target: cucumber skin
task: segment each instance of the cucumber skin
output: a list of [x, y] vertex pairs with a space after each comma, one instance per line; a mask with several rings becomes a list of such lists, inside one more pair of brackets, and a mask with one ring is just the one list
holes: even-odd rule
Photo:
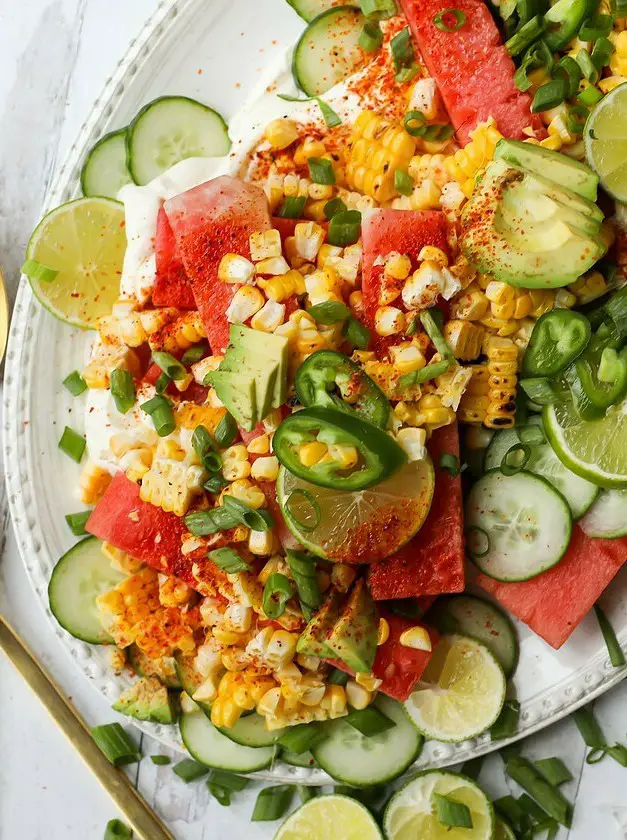
[[[279, 729], [274, 731], [274, 733], [267, 733], [271, 739], [269, 743], [259, 744], [261, 743], [247, 743], [245, 739], [242, 737], [233, 736], [232, 731], [236, 728], [237, 724], [233, 727], [217, 727], [220, 732], [232, 741], [242, 746], [245, 746], [253, 748], [261, 748], [271, 746], [273, 746], [276, 742], [284, 733], [286, 729]], [[241, 717], [240, 720], [245, 720], [250, 716], [246, 715]]]
[[[286, 0], [289, 6], [293, 8], [298, 15], [302, 19], [309, 24], [313, 20], [320, 14], [329, 9], [325, 8], [310, 17], [305, 14], [302, 9], [303, 4], [302, 0]], [[309, 0], [309, 3], [305, 2], [305, 6], [311, 5], [315, 0]]]
[[[179, 721], [180, 734], [184, 744], [190, 754], [193, 758], [206, 766], [216, 769], [226, 769], [218, 765], [209, 765], [202, 761], [198, 756], [197, 750], [188, 743], [183, 732], [186, 719], [193, 715], [188, 714], [182, 714]], [[279, 750], [275, 748], [272, 754], [268, 757], [267, 761], [263, 761], [259, 765], [242, 769], [230, 769], [226, 772], [243, 773], [250, 773], [262, 770], [271, 765], [275, 761]], [[212, 724], [207, 720], [208, 725], [214, 728]], [[244, 749], [255, 749], [246, 747]], [[216, 730], [221, 735], [223, 734]]]
[[[108, 141], [123, 135], [126, 144], [127, 128], [123, 128], [106, 134], [96, 142], [89, 152], [81, 170], [80, 180], [82, 193], [84, 197], [91, 197], [98, 194], [91, 192], [88, 188], [88, 181], [90, 165], [93, 154], [103, 145]], [[113, 200], [117, 200], [116, 196], [104, 195], [103, 197]], [[129, 183], [132, 183], [132, 177], [129, 170]], [[128, 171], [128, 162], [126, 165]]]

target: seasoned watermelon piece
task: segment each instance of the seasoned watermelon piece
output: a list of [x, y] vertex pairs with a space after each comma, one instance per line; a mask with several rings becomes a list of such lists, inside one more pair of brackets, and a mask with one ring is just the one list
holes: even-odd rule
[[459, 457], [459, 438], [457, 426], [453, 424], [434, 431], [428, 447], [435, 469], [435, 490], [431, 507], [424, 524], [415, 537], [392, 556], [378, 563], [371, 565], [369, 571], [369, 586], [374, 599], [378, 601], [459, 592], [463, 591], [465, 583], [464, 565], [463, 509], [460, 476], [454, 477], [440, 466], [441, 454], [449, 453]]
[[616, 575], [627, 559], [627, 537], [613, 540], [595, 539], [587, 536], [577, 525], [573, 530], [569, 548], [560, 562], [549, 570], [527, 581], [512, 583], [501, 582], [480, 574], [476, 582], [506, 608], [555, 649], [560, 648], [566, 641]]
[[218, 280], [218, 267], [223, 256], [230, 252], [250, 257], [249, 235], [268, 230], [271, 226], [267, 200], [261, 188], [228, 176], [221, 176], [167, 200], [164, 206], [199, 311], [203, 320], [211, 349], [216, 354], [224, 352], [228, 343], [229, 329], [226, 311], [235, 293], [236, 287]]
[[[176, 397], [182, 397], [185, 401], [194, 402], [200, 405], [205, 404], [209, 389], [206, 387], [195, 382], [190, 383], [186, 390], [182, 393], [177, 389], [175, 383], [171, 382], [166, 389], [166, 393]], [[163, 372], [155, 363], [150, 364], [142, 380], [154, 386]]]
[[181, 309], [196, 309], [193, 293], [188, 281], [184, 266], [177, 250], [175, 237], [164, 209], [161, 207], [158, 214], [155, 246], [156, 276], [152, 294], [152, 302], [157, 307], [175, 307]]
[[[526, 138], [525, 129], [531, 126], [539, 139], [547, 135], [538, 114], [531, 114], [531, 100], [528, 94], [519, 90], [514, 83], [515, 66], [504, 47], [500, 34], [486, 3], [481, 0], [461, 0], [452, 4], [444, 0], [401, 0], [401, 4], [420, 52], [432, 77], [436, 82], [456, 132], [456, 138], [461, 145], [465, 144], [476, 125], [492, 116], [496, 120], [498, 128], [505, 137], [522, 140]], [[440, 12], [451, 9], [452, 5], [465, 16], [465, 23], [456, 31], [444, 31], [435, 26], [434, 19]], [[453, 28], [457, 21], [450, 15]]]

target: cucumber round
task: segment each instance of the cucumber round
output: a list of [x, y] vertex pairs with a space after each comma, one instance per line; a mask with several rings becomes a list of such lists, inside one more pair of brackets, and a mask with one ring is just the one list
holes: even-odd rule
[[231, 145], [226, 124], [221, 115], [211, 108], [191, 98], [176, 96], [165, 96], [154, 100], [143, 108], [129, 125], [126, 138], [127, 166], [134, 182], [140, 185], [148, 183], [182, 160], [192, 157], [222, 157], [228, 153]]
[[614, 539], [627, 535], [627, 490], [611, 489], [602, 491], [599, 497], [579, 523], [582, 529], [587, 536], [595, 538]]
[[280, 758], [287, 763], [294, 766], [311, 768], [317, 765], [313, 754], [309, 751], [299, 754], [298, 754], [283, 750], [281, 753]]
[[196, 712], [183, 714], [179, 724], [182, 739], [191, 756], [208, 767], [239, 773], [249, 773], [269, 767], [277, 754], [277, 747], [254, 748], [238, 744], [221, 733], [210, 721], [204, 713]]
[[508, 677], [512, 675], [517, 665], [519, 654], [518, 637], [514, 626], [509, 617], [496, 605], [482, 598], [467, 594], [440, 596], [429, 611], [426, 622], [432, 624], [442, 633], [455, 633], [474, 638], [485, 645], [494, 655]]
[[254, 713], [244, 717], [240, 717], [236, 724], [232, 727], [219, 727], [219, 731], [231, 740], [240, 745], [251, 747], [268, 747], [273, 745], [285, 733], [285, 728], [269, 731], [265, 725], [265, 719], [257, 713]]
[[468, 496], [466, 506], [466, 522], [468, 549], [473, 562], [488, 576], [506, 582], [527, 580], [540, 574], [558, 563], [568, 548], [572, 530], [572, 520], [569, 506], [563, 496], [544, 479], [523, 470], [508, 477], [499, 470], [491, 470], [475, 483]]
[[128, 658], [131, 665], [136, 674], [141, 677], [149, 677], [154, 676], [165, 686], [172, 689], [181, 689], [182, 685], [177, 675], [176, 668], [176, 662], [174, 657], [164, 656], [156, 660], [149, 658], [136, 644], [132, 644], [128, 649]]
[[126, 138], [127, 128], [118, 131], [109, 133], [100, 139], [89, 152], [81, 172], [81, 185], [84, 196], [98, 196], [116, 199], [119, 192], [125, 185], [132, 182], [132, 177], [127, 165], [126, 144]]
[[293, 59], [292, 69], [296, 85], [309, 96], [315, 96], [323, 94], [352, 74], [364, 63], [366, 55], [359, 45], [359, 38], [366, 19], [356, 6], [347, 5], [329, 9], [313, 19], [303, 33], [296, 46]]
[[73, 636], [83, 641], [94, 644], [113, 643], [113, 639], [103, 630], [98, 613], [96, 599], [100, 595], [111, 590], [127, 576], [115, 569], [101, 551], [101, 541], [95, 537], [88, 537], [75, 545], [59, 559], [52, 573], [48, 588], [48, 593], [50, 608], [58, 623]]
[[315, 760], [334, 779], [354, 787], [365, 787], [390, 781], [402, 774], [416, 759], [421, 751], [424, 740], [399, 702], [379, 694], [373, 705], [395, 722], [395, 726], [376, 736], [366, 738], [356, 729], [340, 718], [325, 724], [326, 739], [312, 750]]
[[323, 12], [329, 9], [343, 4], [346, 0], [287, 0], [288, 4], [296, 11], [298, 15], [308, 23]]

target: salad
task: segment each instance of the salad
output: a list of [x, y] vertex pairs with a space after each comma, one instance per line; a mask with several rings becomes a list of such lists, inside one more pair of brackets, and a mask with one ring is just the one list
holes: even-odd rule
[[[137, 719], [177, 725], [192, 757], [213, 768], [247, 774], [277, 761], [320, 768], [352, 787], [384, 783], [402, 774], [418, 757], [424, 738], [457, 743], [491, 730], [493, 740], [515, 735], [517, 707], [505, 697], [519, 654], [512, 614], [556, 650], [563, 645], [627, 560], [627, 301], [623, 207], [627, 186], [623, 149], [627, 138], [627, 18], [605, 1], [573, 0], [508, 2], [404, 0], [362, 0], [357, 7], [321, 0], [289, 0], [308, 24], [293, 52], [294, 94], [288, 84], [267, 90], [231, 128], [208, 105], [171, 95], [147, 104], [129, 126], [101, 138], [84, 161], [81, 197], [52, 211], [33, 232], [23, 270], [42, 304], [68, 324], [94, 330], [88, 362], [63, 382], [84, 407], [84, 428], [66, 428], [58, 446], [82, 466], [77, 485], [86, 510], [66, 516], [77, 542], [58, 562], [49, 584], [50, 607], [59, 623], [77, 639], [110, 646], [113, 667], [138, 676], [113, 707]], [[492, 837], [493, 814], [475, 788], [477, 837]], [[412, 806], [426, 825], [436, 818], [420, 782]], [[610, 624], [597, 606], [613, 664], [625, 664]], [[405, 811], [388, 819], [390, 836], [404, 836]], [[450, 777], [430, 781], [446, 800]]]

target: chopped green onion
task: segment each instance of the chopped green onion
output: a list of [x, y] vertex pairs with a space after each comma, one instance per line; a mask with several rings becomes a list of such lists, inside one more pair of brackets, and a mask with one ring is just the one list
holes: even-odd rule
[[622, 766], [627, 768], [627, 748], [623, 745], [618, 743], [607, 748], [605, 753]]
[[152, 755], [150, 757], [153, 764], [159, 766], [165, 766], [170, 765], [171, 761], [170, 757], [163, 755]]
[[224, 506], [218, 506], [208, 510], [198, 511], [188, 514], [184, 518], [185, 524], [190, 533], [196, 536], [207, 536], [217, 532], [230, 529], [241, 523], [241, 518]]
[[335, 685], [345, 686], [348, 682], [349, 676], [347, 673], [335, 667], [328, 676], [326, 681], [330, 684]]
[[220, 492], [223, 488], [227, 486], [229, 482], [225, 480], [221, 473], [216, 473], [204, 482], [203, 486], [208, 492], [216, 494]]
[[608, 650], [610, 661], [613, 667], [620, 667], [626, 664], [625, 656], [619, 644], [614, 630], [607, 616], [599, 605], [595, 603], [594, 609], [602, 634]]
[[437, 818], [440, 823], [450, 828], [456, 827], [463, 828], [473, 828], [473, 823], [470, 810], [466, 805], [449, 797], [434, 792], [432, 799], [434, 805]]
[[576, 710], [573, 714], [573, 719], [586, 745], [594, 751], [599, 750], [603, 750], [608, 746], [604, 735], [592, 711], [592, 706], [586, 706]]
[[301, 754], [309, 750], [320, 743], [326, 738], [325, 731], [314, 723], [309, 723], [288, 727], [285, 733], [278, 739], [278, 743], [286, 750], [291, 753], [297, 754]]
[[[466, 22], [466, 16], [464, 12], [456, 8], [450, 8], [439, 11], [433, 18], [433, 23], [440, 31], [449, 32], [453, 32], [458, 30], [464, 26]], [[444, 20], [454, 18], [454, 22], [450, 20]]]
[[581, 69], [584, 78], [592, 84], [596, 84], [599, 77], [599, 73], [588, 52], [586, 49], [580, 49], [575, 58]]
[[602, 37], [607, 37], [612, 30], [613, 24], [613, 19], [612, 15], [604, 14], [599, 14], [585, 20], [582, 24], [578, 36], [579, 40], [586, 42], [595, 41]]
[[59, 449], [77, 463], [81, 462], [86, 446], [86, 439], [69, 427], [65, 426], [61, 439], [58, 444]]
[[192, 437], [192, 445], [205, 470], [210, 473], [214, 473], [222, 469], [222, 459], [219, 453], [216, 449], [213, 441], [207, 429], [202, 425], [198, 425], [194, 430]]
[[610, 0], [610, 10], [615, 17], [620, 18], [627, 16], [627, 0]]
[[302, 785], [295, 785], [296, 789], [302, 804], [304, 804], [311, 799], [316, 797], [319, 792], [319, 788], [314, 786]]
[[534, 424], [520, 426], [516, 429], [520, 442], [531, 446], [536, 446], [544, 444], [546, 440], [542, 427]]
[[520, 90], [524, 91], [528, 90], [531, 85], [528, 75], [530, 71], [544, 66], [549, 72], [552, 70], [554, 63], [553, 55], [543, 40], [540, 40], [528, 48], [514, 77], [515, 84]]
[[577, 93], [582, 75], [581, 68], [575, 59], [569, 55], [565, 55], [559, 62], [553, 72], [555, 77], [559, 77], [564, 79], [566, 86], [566, 98], [572, 97]]
[[566, 81], [562, 78], [558, 78], [545, 83], [538, 88], [534, 96], [531, 107], [532, 113], [539, 113], [556, 107], [562, 103], [566, 96]]
[[583, 132], [589, 112], [590, 110], [580, 105], [569, 106], [567, 120], [567, 126], [569, 131], [575, 134], [581, 135]]
[[359, 43], [360, 48], [368, 53], [372, 53], [376, 52], [381, 48], [383, 41], [383, 33], [378, 22], [367, 20], [364, 25], [360, 34]]
[[132, 831], [128, 826], [118, 819], [112, 819], [107, 823], [104, 835], [104, 840], [129, 840], [132, 836]]
[[441, 329], [439, 322], [439, 317], [429, 310], [421, 311], [419, 316], [422, 324], [436, 350], [443, 359], [452, 357], [452, 352], [443, 335]]
[[343, 247], [354, 244], [358, 241], [361, 233], [361, 223], [362, 219], [360, 211], [355, 210], [348, 210], [334, 214], [329, 223], [327, 238], [328, 244]]
[[91, 514], [91, 511], [86, 511], [78, 513], [69, 514], [64, 517], [71, 531], [74, 536], [83, 536], [87, 534], [85, 526]]
[[227, 574], [234, 574], [238, 572], [248, 572], [252, 571], [251, 565], [245, 562], [237, 551], [229, 547], [223, 547], [218, 549], [213, 550], [208, 553], [208, 557], [220, 568], [224, 570]]
[[155, 364], [174, 381], [179, 381], [185, 378], [188, 374], [183, 364], [168, 352], [160, 351], [155, 351], [152, 355], [152, 359]]
[[294, 787], [290, 785], [278, 785], [262, 789], [258, 794], [251, 819], [251, 821], [271, 821], [278, 820], [286, 814], [290, 807], [293, 797], [294, 791]]
[[[508, 477], [512, 476], [524, 469], [531, 456], [531, 449], [529, 445], [522, 443], [518, 443], [510, 447], [505, 454], [502, 459], [500, 466], [501, 473]], [[522, 453], [522, 461], [516, 462], [515, 456], [520, 452]]]
[[366, 737], [373, 737], [396, 726], [396, 723], [372, 705], [364, 709], [352, 711], [342, 719], [357, 730]]
[[513, 36], [506, 41], [505, 47], [510, 56], [515, 56], [521, 53], [540, 37], [546, 27], [546, 23], [540, 15], [536, 15], [523, 25], [518, 30]]
[[318, 158], [312, 157], [307, 160], [311, 180], [315, 183], [325, 185], [331, 185], [335, 184], [335, 175], [331, 161], [325, 158]]
[[263, 611], [267, 617], [272, 620], [276, 619], [283, 615], [287, 601], [294, 595], [294, 589], [292, 583], [288, 577], [280, 573], [271, 574], [265, 584], [263, 595]]
[[524, 793], [517, 800], [519, 805], [524, 813], [530, 817], [535, 821], [539, 823], [543, 823], [551, 818], [549, 816], [528, 794]]
[[111, 370], [110, 377], [110, 390], [118, 412], [126, 415], [135, 403], [136, 392], [133, 378], [131, 374], [128, 370], [120, 369]]
[[522, 743], [519, 741], [501, 747], [499, 751], [499, 755], [505, 764], [512, 757], [520, 755], [522, 751]]
[[454, 129], [452, 125], [448, 124], [433, 124], [426, 127], [422, 134], [423, 139], [427, 141], [439, 142], [443, 142], [451, 138], [454, 133]]
[[232, 415], [227, 411], [220, 421], [214, 433], [214, 438], [217, 445], [221, 448], [228, 448], [233, 442], [237, 436], [238, 432], [238, 427], [236, 422]]
[[138, 762], [141, 758], [141, 754], [135, 744], [119, 723], [112, 723], [91, 728], [91, 736], [109, 761], [116, 767]]
[[331, 220], [336, 214], [346, 212], [347, 208], [346, 204], [338, 197], [331, 199], [324, 205], [323, 211], [327, 220]]
[[525, 816], [524, 812], [515, 798], [511, 795], [507, 795], [493, 801], [493, 805], [497, 814], [504, 818], [506, 822], [515, 828], [519, 828]]
[[499, 716], [490, 729], [491, 741], [508, 739], [514, 736], [518, 728], [520, 709], [520, 703], [516, 700], [506, 700]]
[[350, 309], [343, 303], [339, 301], [327, 301], [313, 306], [307, 309], [307, 313], [318, 323], [327, 326], [347, 320], [351, 315]]
[[482, 769], [485, 762], [486, 757], [485, 755], [481, 755], [466, 761], [462, 766], [460, 772], [463, 775], [475, 781], [479, 778]]
[[402, 389], [423, 383], [442, 375], [449, 369], [452, 363], [452, 358], [446, 358], [434, 363], [430, 363], [421, 369], [404, 374], [398, 379], [398, 387]]
[[230, 495], [223, 496], [223, 506], [237, 518], [237, 523], [244, 525], [252, 530], [259, 531], [266, 531], [271, 529], [274, 525], [274, 521], [269, 512], [263, 509], [256, 510], [240, 500]]
[[573, 776], [560, 758], [556, 757], [536, 760], [534, 763], [537, 769], [550, 785], [556, 786], [572, 780]]
[[414, 315], [412, 318], [410, 323], [405, 332], [406, 336], [411, 336], [415, 334], [418, 329], [419, 319], [417, 315]]
[[[490, 549], [490, 543], [489, 534], [482, 528], [476, 525], [472, 525], [467, 530], [467, 536], [471, 558], [481, 559], [489, 553]], [[474, 550], [470, 549], [471, 538], [474, 533], [480, 535], [484, 538], [486, 547], [484, 551]]]
[[359, 5], [364, 16], [370, 18], [380, 20], [390, 18], [397, 14], [397, 9], [394, 0], [359, 0]]
[[292, 579], [295, 585], [303, 614], [308, 622], [323, 601], [317, 579], [315, 558], [305, 552], [286, 549], [286, 554]]
[[520, 380], [520, 385], [523, 390], [529, 399], [540, 405], [547, 405], [555, 402], [557, 395], [549, 380], [543, 377], [531, 377]]
[[591, 55], [591, 60], [595, 67], [600, 71], [601, 69], [609, 64], [610, 58], [615, 49], [614, 45], [607, 37], [599, 37], [595, 43]]
[[315, 97], [326, 125], [329, 128], [333, 128], [342, 124], [342, 120], [338, 114], [333, 109], [333, 108], [320, 97]]
[[27, 276], [32, 280], [48, 283], [53, 281], [59, 273], [58, 271], [28, 258], [21, 267], [21, 273]]
[[414, 187], [414, 182], [412, 177], [404, 170], [397, 168], [394, 172], [394, 185], [396, 190], [402, 195], [408, 196], [412, 194]]
[[282, 218], [287, 218], [298, 219], [303, 217], [304, 208], [307, 200], [306, 196], [291, 196], [286, 197], [278, 212], [278, 216]]
[[408, 69], [413, 65], [415, 57], [409, 27], [405, 27], [391, 39], [390, 46], [396, 72], [398, 73], [403, 69]]
[[172, 405], [168, 399], [161, 395], [157, 395], [140, 406], [142, 410], [150, 416], [156, 431], [160, 437], [164, 437], [172, 433], [177, 428], [172, 409]]
[[427, 124], [427, 120], [424, 114], [418, 110], [409, 110], [404, 117], [404, 127], [406, 132], [412, 136], [421, 136], [425, 131]]
[[193, 759], [185, 758], [173, 767], [173, 772], [186, 783], [195, 781], [203, 777], [209, 773], [209, 767]]
[[[288, 514], [301, 529], [307, 532], [312, 532], [317, 528], [321, 520], [321, 508], [316, 498], [309, 490], [301, 488], [297, 488], [291, 491], [285, 503], [285, 509]], [[292, 509], [292, 500], [296, 497], [303, 497], [309, 504], [313, 512], [314, 519], [313, 523], [298, 518]]]
[[79, 372], [75, 370], [66, 377], [62, 383], [71, 394], [76, 397], [83, 393], [88, 387], [85, 381]]
[[164, 394], [172, 381], [170, 377], [165, 373], [161, 373], [157, 380], [155, 384], [155, 388], [156, 394], [160, 396]]
[[518, 25], [521, 26], [531, 20], [538, 11], [538, 4], [537, 0], [517, 0], [516, 5], [516, 10], [518, 17]]
[[245, 790], [250, 780], [225, 771], [217, 770], [212, 770], [206, 784], [211, 795], [223, 806], [228, 807], [231, 803], [231, 793]]
[[407, 83], [411, 81], [418, 74], [419, 70], [417, 65], [412, 65], [412, 66], [404, 68], [398, 71], [395, 75], [395, 80], [400, 84]]
[[359, 349], [365, 350], [369, 346], [371, 338], [370, 330], [356, 318], [352, 316], [345, 322], [342, 332], [342, 334], [348, 342]]
[[572, 806], [558, 790], [552, 786], [543, 778], [530, 761], [519, 756], [510, 759], [506, 765], [506, 773], [526, 791], [549, 815], [566, 827], [570, 827], [572, 816]]
[[603, 98], [603, 93], [595, 87], [591, 85], [580, 92], [576, 98], [576, 102], [586, 107], [591, 107]]
[[208, 352], [208, 348], [207, 344], [203, 342], [186, 350], [181, 358], [181, 364], [186, 365], [187, 366], [198, 362], [203, 359]]
[[456, 455], [449, 453], [443, 453], [440, 457], [440, 463], [439, 461], [440, 468], [448, 472], [451, 476], [456, 477], [460, 474], [460, 465], [458, 457]]

